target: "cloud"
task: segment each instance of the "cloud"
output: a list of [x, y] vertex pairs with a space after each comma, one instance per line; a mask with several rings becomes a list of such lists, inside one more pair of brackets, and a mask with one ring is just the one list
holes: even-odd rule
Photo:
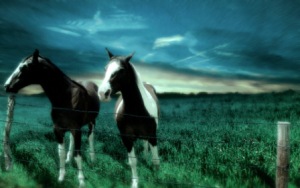
[[180, 35], [176, 35], [172, 36], [166, 37], [157, 38], [154, 42], [153, 50], [154, 49], [155, 49], [168, 46], [175, 44], [177, 44], [181, 43], [184, 39], [184, 37]]
[[68, 20], [63, 24], [56, 26], [50, 25], [45, 27], [45, 28], [55, 32], [59, 32], [63, 34], [80, 35], [80, 33], [87, 35], [92, 35], [101, 32], [113, 31], [122, 30], [135, 30], [144, 29], [148, 26], [144, 23], [144, 19], [140, 16], [132, 14], [127, 13], [124, 11], [116, 10], [118, 11], [113, 11], [108, 15], [103, 15], [99, 9], [94, 15], [89, 18], [73, 19]]
[[238, 92], [247, 93], [267, 92], [280, 90], [293, 89], [300, 89], [299, 83], [300, 81], [300, 77], [288, 78], [280, 75], [268, 76], [260, 74], [235, 73], [230, 73], [210, 71], [197, 70], [197, 71], [189, 69], [177, 68], [173, 66], [162, 64], [157, 63], [156, 65], [136, 64], [137, 69], [145, 80], [149, 82], [154, 84], [157, 88], [158, 92], [174, 91], [178, 92], [187, 93], [194, 92], [194, 93], [202, 91], [210, 93]]
[[57, 27], [46, 26], [45, 28], [52, 31], [58, 32], [64, 34], [73, 36], [78, 37], [79, 37], [82, 35], [80, 34], [79, 33], [64, 29]]
[[283, 36], [275, 37], [272, 35], [268, 38], [249, 32], [211, 28], [204, 28], [197, 31], [190, 32], [198, 42], [190, 47], [190, 51], [193, 55], [181, 59], [175, 62], [181, 64], [184, 62], [186, 66], [198, 70], [215, 70], [220, 74], [241, 73], [245, 74], [246, 71], [250, 75], [258, 74], [266, 76], [266, 80], [274, 75], [280, 76], [282, 78], [289, 78], [297, 76], [300, 69], [297, 59], [290, 55], [291, 49], [282, 48], [280, 41], [284, 41]]
[[[232, 73], [228, 72], [223, 72], [204, 70], [193, 70], [185, 68], [181, 68], [157, 62], [154, 64], [137, 63], [132, 63], [141, 76], [142, 80], [153, 84], [159, 93], [168, 92], [191, 93], [205, 92], [210, 93], [223, 93], [230, 92], [253, 93], [276, 91], [291, 89], [300, 90], [299, 81], [300, 81], [300, 77], [287, 78], [280, 75], [267, 76], [262, 74], [252, 74], [252, 72], [236, 72]], [[104, 72], [100, 70], [98, 64], [97, 66], [88, 70], [77, 72], [70, 69], [66, 71], [62, 70], [68, 74], [73, 79], [79, 81], [87, 80], [92, 81], [99, 85], [101, 84], [103, 78]], [[34, 94], [41, 93], [42, 89], [37, 86], [30, 86], [25, 88], [21, 92], [24, 94]], [[78, 65], [74, 65], [78, 69]]]

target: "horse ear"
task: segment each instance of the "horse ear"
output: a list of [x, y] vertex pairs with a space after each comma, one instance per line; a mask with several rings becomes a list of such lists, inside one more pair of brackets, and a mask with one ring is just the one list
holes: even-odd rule
[[110, 59], [114, 56], [108, 49], [109, 48], [105, 48], [108, 54]]
[[125, 58], [126, 62], [129, 62], [133, 56], [135, 52], [132, 53]]
[[33, 60], [39, 61], [38, 60], [39, 54], [39, 50], [35, 49], [34, 53], [33, 54]]

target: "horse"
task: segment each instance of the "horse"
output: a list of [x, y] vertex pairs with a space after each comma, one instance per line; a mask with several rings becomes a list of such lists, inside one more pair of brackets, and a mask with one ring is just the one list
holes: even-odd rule
[[152, 162], [155, 168], [158, 169], [160, 162], [158, 154], [156, 133], [158, 126], [159, 107], [155, 89], [151, 84], [142, 82], [141, 77], [130, 61], [133, 55], [133, 53], [127, 56], [114, 56], [106, 47], [106, 50], [110, 59], [107, 65], [104, 78], [99, 88], [98, 93], [100, 101], [110, 101], [111, 95], [120, 92], [121, 94], [115, 105], [115, 113], [114, 117], [118, 127], [122, 141], [128, 153], [128, 158], [132, 173], [132, 180], [131, 187], [138, 187], [137, 160], [134, 148], [134, 144], [137, 139], [141, 139], [144, 140], [144, 152], [147, 153], [150, 144], [152, 156]]
[[[33, 54], [24, 59], [6, 81], [4, 85], [6, 92], [16, 93], [21, 89], [32, 84], [40, 84], [52, 105], [51, 116], [54, 126], [53, 128], [56, 140], [58, 144], [59, 165], [60, 165], [58, 182], [63, 182], [65, 175], [65, 163], [68, 163], [72, 159], [75, 147], [75, 159], [78, 169], [78, 179], [81, 187], [84, 186], [84, 176], [82, 170], [81, 141], [81, 127], [87, 124], [89, 128], [88, 137], [90, 148], [90, 153], [91, 161], [95, 161], [94, 142], [94, 130], [96, 121], [100, 108], [100, 101], [97, 93], [98, 89], [97, 85], [92, 82], [77, 82], [71, 79], [65, 74], [54, 64], [50, 60], [39, 55], [39, 51], [35, 50]], [[66, 157], [66, 155], [64, 140], [64, 136], [67, 131], [71, 131], [69, 150]]]

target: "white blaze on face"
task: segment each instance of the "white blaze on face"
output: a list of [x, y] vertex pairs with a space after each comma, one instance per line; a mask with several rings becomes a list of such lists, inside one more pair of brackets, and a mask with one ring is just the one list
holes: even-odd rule
[[19, 74], [20, 71], [22, 67], [27, 65], [28, 63], [26, 60], [25, 62], [21, 62], [18, 66], [6, 81], [5, 84], [5, 85], [9, 85], [14, 77]]
[[114, 60], [109, 63], [109, 64], [106, 71], [105, 76], [98, 90], [98, 94], [101, 101], [109, 101], [110, 99], [110, 93], [108, 97], [105, 97], [105, 93], [110, 90], [111, 90], [111, 86], [109, 82], [110, 79], [112, 75], [116, 72], [121, 69], [119, 62], [115, 60]]

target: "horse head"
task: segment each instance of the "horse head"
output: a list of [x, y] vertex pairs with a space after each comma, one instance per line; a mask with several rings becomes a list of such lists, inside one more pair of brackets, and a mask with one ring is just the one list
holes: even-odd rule
[[132, 75], [130, 69], [130, 59], [133, 57], [134, 53], [131, 54], [127, 56], [117, 56], [113, 55], [106, 47], [106, 50], [110, 59], [106, 67], [105, 75], [103, 80], [99, 88], [98, 93], [99, 97], [101, 101], [109, 101], [110, 99], [111, 94], [114, 94], [122, 90], [128, 83], [132, 81]]
[[9, 92], [16, 93], [21, 89], [29, 85], [34, 84], [38, 84], [38, 79], [39, 81], [38, 75], [40, 74], [38, 70], [38, 65], [41, 58], [39, 56], [39, 51], [35, 50], [33, 54], [23, 60], [9, 77], [6, 81], [4, 85], [6, 92]]

